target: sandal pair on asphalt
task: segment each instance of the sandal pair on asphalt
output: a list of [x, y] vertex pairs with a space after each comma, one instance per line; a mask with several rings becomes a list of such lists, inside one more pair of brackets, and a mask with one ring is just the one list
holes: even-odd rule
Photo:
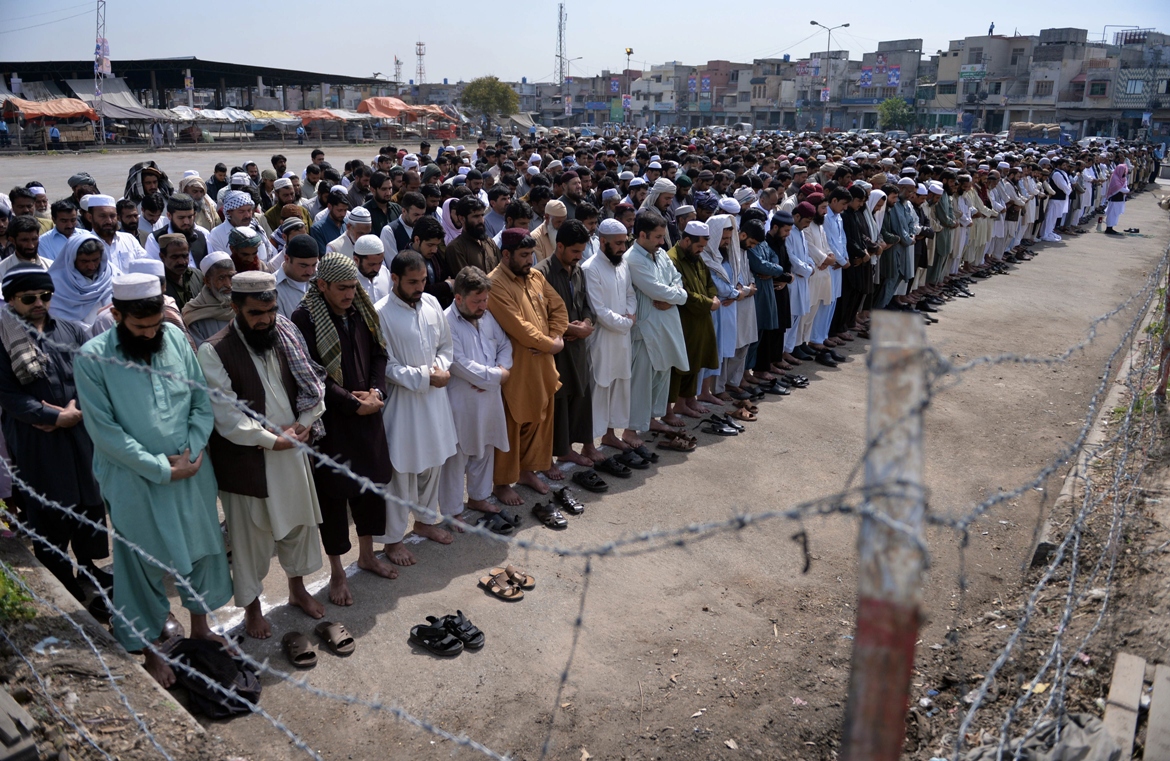
[[568, 522], [561, 511], [563, 510], [573, 515], [581, 515], [584, 511], [584, 505], [575, 498], [570, 490], [566, 487], [552, 492], [550, 501], [546, 504], [539, 503], [532, 508], [533, 515], [547, 527], [558, 530], [567, 528]]
[[427, 625], [419, 625], [412, 627], [409, 638], [409, 642], [420, 647], [437, 656], [444, 657], [452, 657], [460, 654], [465, 650], [479, 650], [485, 646], [485, 635], [458, 609], [455, 615], [446, 615], [441, 617], [427, 616]]
[[[292, 665], [303, 669], [312, 668], [317, 664], [318, 658], [308, 638], [301, 632], [293, 631], [285, 634], [281, 641], [282, 650]], [[343, 657], [351, 655], [355, 649], [355, 640], [343, 624], [325, 621], [317, 625], [314, 631], [334, 654]]]
[[509, 565], [503, 568], [497, 567], [490, 570], [488, 576], [481, 577], [478, 585], [490, 594], [505, 601], [517, 601], [524, 598], [524, 590], [535, 589], [536, 579], [521, 569]]

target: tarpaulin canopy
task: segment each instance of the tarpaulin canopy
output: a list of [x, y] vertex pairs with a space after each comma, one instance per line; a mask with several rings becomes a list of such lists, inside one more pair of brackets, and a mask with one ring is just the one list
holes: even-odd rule
[[301, 110], [292, 112], [295, 117], [300, 118], [303, 124], [307, 125], [314, 121], [322, 120], [329, 121], [343, 121], [342, 117], [335, 114], [330, 110], [326, 109], [311, 109], [309, 110]]
[[296, 116], [286, 111], [264, 110], [254, 110], [250, 113], [255, 121], [275, 123], [287, 123], [291, 124], [299, 121]]
[[509, 116], [508, 119], [520, 127], [529, 128], [535, 125], [531, 117], [528, 113], [520, 112]]
[[[119, 78], [109, 78], [102, 82], [102, 117], [129, 120], [171, 120], [175, 118], [160, 111], [143, 107], [131, 92], [125, 81]], [[80, 99], [96, 108], [94, 79], [68, 79], [64, 82]]]
[[374, 118], [373, 116], [345, 109], [327, 109], [332, 113], [343, 121], [367, 121]]
[[392, 97], [373, 97], [362, 100], [357, 107], [358, 112], [368, 114], [376, 118], [396, 119], [402, 112], [408, 112], [411, 107], [400, 99]]
[[26, 81], [22, 83], [22, 96], [31, 101], [48, 101], [65, 97], [64, 93], [59, 89], [55, 82], [49, 81]]
[[5, 113], [18, 113], [26, 119], [49, 118], [63, 119], [76, 118], [87, 118], [93, 121], [97, 121], [98, 117], [96, 113], [88, 104], [81, 100], [73, 98], [62, 98], [46, 101], [29, 101], [11, 96], [3, 105]]

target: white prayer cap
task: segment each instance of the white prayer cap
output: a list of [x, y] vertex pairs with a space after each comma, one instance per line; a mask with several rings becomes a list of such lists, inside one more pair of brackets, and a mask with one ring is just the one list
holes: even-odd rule
[[247, 271], [233, 275], [231, 285], [233, 293], [261, 293], [276, 290], [276, 282], [274, 274], [263, 271]]
[[710, 237], [710, 230], [708, 224], [695, 220], [688, 222], [684, 229], [685, 234], [695, 237]]
[[229, 184], [235, 186], [251, 185], [251, 177], [245, 172], [238, 172], [230, 176]]
[[598, 231], [599, 235], [620, 235], [624, 237], [628, 234], [624, 225], [615, 219], [610, 218], [602, 221], [599, 226]]
[[637, 187], [643, 186], [647, 184], [646, 180], [640, 177], [636, 177], [629, 181], [629, 186], [631, 189]]
[[683, 216], [687, 214], [691, 214], [695, 213], [695, 208], [691, 205], [684, 205], [686, 204], [676, 207], [675, 212], [676, 218]]
[[621, 193], [615, 188], [608, 188], [602, 192], [602, 202], [608, 201], [612, 198], [619, 198]]
[[635, 178], [633, 172], [626, 170], [627, 171], [619, 172], [618, 179], [622, 181], [631, 181]]
[[344, 221], [347, 225], [352, 224], [372, 224], [372, 218], [369, 210], [361, 206], [352, 209], [347, 213]]
[[228, 253], [218, 251], [209, 253], [200, 261], [199, 266], [202, 273], [206, 276], [211, 267], [221, 262], [232, 262], [231, 257]]
[[922, 184], [918, 184], [916, 194], [922, 196], [928, 195], [928, 191], [926, 186]]
[[661, 170], [663, 165], [658, 161], [653, 161], [648, 165], [648, 169], [653, 170]]
[[42, 186], [36, 185], [32, 185], [28, 189], [34, 196], [38, 196], [47, 195], [45, 190]]
[[458, 174], [462, 176], [468, 175], [472, 168], [467, 166], [463, 166], [458, 169]]
[[384, 245], [378, 235], [368, 234], [359, 237], [354, 244], [354, 254], [362, 256], [366, 256], [378, 254], [383, 254], [385, 251]]
[[719, 209], [726, 214], [736, 215], [740, 213], [741, 209], [740, 203], [733, 198], [724, 198], [719, 201]]
[[1005, 161], [1000, 161], [997, 165], [997, 169], [1006, 170], [1011, 168], [1009, 163]]
[[816, 158], [817, 160], [822, 162], [826, 161], [827, 157], [826, 155], [822, 153], [823, 154], [817, 154]]
[[927, 186], [929, 193], [937, 195], [941, 195], [944, 194], [944, 187], [942, 183], [938, 181], [930, 181]]
[[563, 217], [567, 216], [567, 208], [563, 202], [554, 199], [547, 202], [544, 211], [545, 215], [552, 217]]
[[295, 176], [293, 172], [291, 171], [286, 171], [282, 176], [283, 178], [287, 178], [291, 179]]
[[128, 273], [140, 273], [149, 274], [159, 278], [165, 277], [165, 269], [161, 260], [148, 257], [140, 257], [130, 261], [128, 268]]
[[89, 201], [92, 197], [92, 194], [86, 194], [81, 197], [79, 202], [79, 206], [81, 210], [88, 210], [89, 205]]
[[88, 204], [87, 208], [90, 209], [97, 207], [115, 207], [116, 203], [114, 198], [107, 195], [95, 194], [88, 196]]
[[913, 178], [907, 177], [902, 177], [897, 181], [897, 185], [902, 186], [908, 186], [913, 187], [917, 184]]
[[977, 169], [980, 171], [988, 171], [990, 168], [988, 164], [984, 163], [978, 165]]
[[540, 173], [540, 167], [533, 165], [528, 167], [527, 172], [530, 176], [534, 176]]
[[542, 161], [542, 157], [538, 154], [534, 153], [529, 156], [528, 161], [530, 164], [534, 164], [539, 165]]
[[417, 158], [413, 158], [408, 156], [403, 159], [402, 164], [403, 169], [406, 170], [417, 169], [419, 165]]
[[891, 158], [887, 157], [880, 160], [880, 165], [884, 167], [890, 167], [894, 166], [895, 161]]
[[162, 286], [158, 276], [144, 273], [127, 273], [114, 278], [112, 282], [112, 295], [115, 300], [128, 301], [157, 297], [162, 295]]
[[185, 179], [189, 177], [200, 177], [198, 170], [189, 169], [184, 171], [181, 179]]
[[292, 183], [291, 179], [285, 177], [281, 177], [275, 181], [273, 187], [275, 191], [282, 188], [292, 188]]
[[653, 162], [660, 162], [661, 160], [660, 156], [657, 154], [655, 154], [651, 156], [651, 168], [655, 168], [653, 166]]

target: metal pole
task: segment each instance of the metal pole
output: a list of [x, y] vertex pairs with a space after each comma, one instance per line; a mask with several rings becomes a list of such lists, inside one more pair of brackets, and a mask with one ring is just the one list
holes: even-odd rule
[[866, 458], [866, 487], [871, 491], [867, 506], [889, 522], [865, 516], [859, 532], [859, 602], [843, 736], [842, 761], [899, 761], [903, 747], [910, 681], [920, 620], [921, 584], [926, 559], [921, 548], [924, 511], [922, 414], [927, 393], [925, 324], [915, 316], [880, 311], [874, 315], [874, 341], [870, 362], [867, 440], [871, 447]]
[[[829, 95], [832, 96], [830, 81], [831, 61], [831, 36], [832, 28], [827, 29], [828, 37], [826, 55], [825, 78], [825, 87], [830, 90]], [[826, 127], [831, 125], [831, 114], [829, 110], [829, 101], [824, 101], [824, 117], [822, 126], [822, 130]]]

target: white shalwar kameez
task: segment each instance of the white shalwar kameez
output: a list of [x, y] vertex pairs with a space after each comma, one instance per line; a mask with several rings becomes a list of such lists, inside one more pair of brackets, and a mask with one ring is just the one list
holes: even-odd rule
[[597, 254], [581, 265], [589, 301], [596, 318], [596, 328], [587, 340], [594, 379], [592, 403], [594, 437], [601, 437], [610, 429], [625, 429], [630, 424], [630, 381], [632, 369], [632, 347], [630, 334], [635, 321], [631, 316], [636, 314], [637, 302], [627, 263], [623, 260], [615, 266], [604, 254]]
[[[449, 370], [453, 354], [451, 332], [447, 319], [435, 298], [425, 292], [415, 306], [411, 306], [392, 292], [376, 304], [388, 356], [386, 371], [389, 393], [382, 414], [393, 472], [388, 491], [403, 501], [428, 508], [435, 514], [415, 513], [415, 520], [429, 524], [440, 523], [438, 491], [442, 466], [456, 451], [456, 432], [446, 389], [430, 386], [431, 369]], [[401, 542], [409, 530], [410, 508], [387, 501], [386, 534], [374, 540], [388, 545]]]

